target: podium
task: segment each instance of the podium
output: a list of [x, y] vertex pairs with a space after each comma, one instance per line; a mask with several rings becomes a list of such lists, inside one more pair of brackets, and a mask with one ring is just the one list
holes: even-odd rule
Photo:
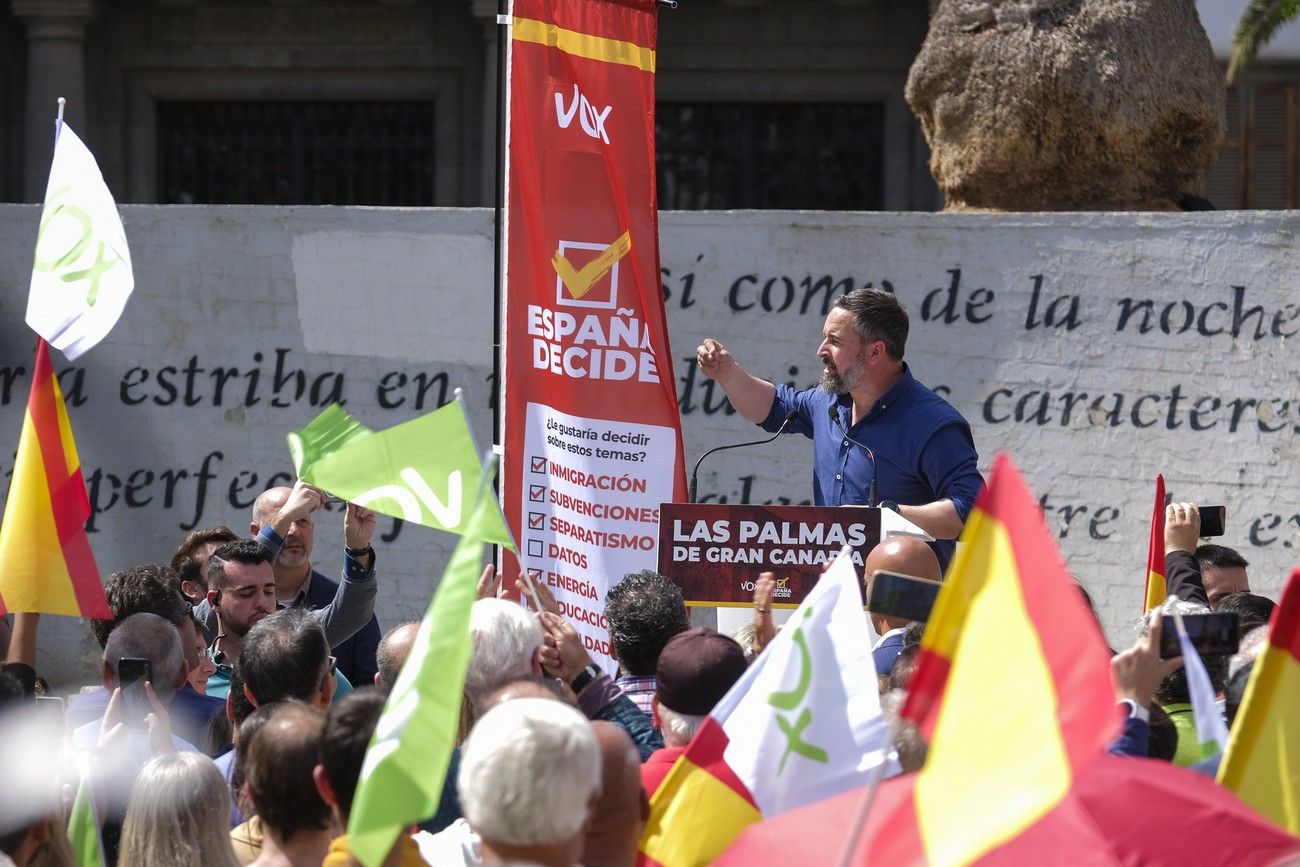
[[658, 571], [678, 583], [688, 607], [745, 608], [752, 607], [754, 583], [761, 572], [773, 572], [777, 580], [773, 608], [796, 609], [820, 577], [824, 564], [848, 544], [859, 572], [868, 553], [882, 539], [902, 534], [933, 542], [931, 535], [889, 508], [846, 506], [839, 507], [663, 503], [660, 508], [658, 547]]

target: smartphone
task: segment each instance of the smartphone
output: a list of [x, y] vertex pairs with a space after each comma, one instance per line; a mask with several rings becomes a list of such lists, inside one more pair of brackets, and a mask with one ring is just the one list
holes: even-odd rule
[[[1184, 615], [1182, 619], [1191, 643], [1201, 657], [1231, 655], [1237, 652], [1239, 640], [1239, 621], [1237, 613], [1225, 612], [1215, 612], [1206, 614]], [[1162, 628], [1160, 654], [1164, 660], [1182, 655], [1174, 616], [1164, 615], [1162, 619]]]
[[872, 613], [911, 621], [924, 622], [928, 620], [941, 586], [941, 582], [882, 570], [873, 573], [868, 608]]
[[1215, 537], [1224, 535], [1226, 509], [1225, 505], [1212, 505], [1210, 506], [1198, 506], [1201, 521], [1200, 532], [1200, 537]]
[[145, 716], [153, 710], [144, 689], [145, 682], [152, 680], [151, 663], [147, 658], [124, 658], [118, 660], [118, 684], [121, 690], [121, 708], [122, 722], [130, 728], [143, 730], [145, 726]]

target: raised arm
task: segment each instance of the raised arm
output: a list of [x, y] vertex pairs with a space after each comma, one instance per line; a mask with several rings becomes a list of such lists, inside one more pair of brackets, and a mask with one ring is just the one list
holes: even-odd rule
[[738, 413], [752, 423], [760, 424], [769, 416], [776, 393], [776, 389], [773, 383], [751, 375], [737, 362], [724, 345], [712, 338], [706, 338], [697, 349], [697, 362], [701, 374], [719, 384]]
[[1193, 503], [1171, 503], [1166, 507], [1165, 530], [1165, 560], [1167, 593], [1176, 596], [1180, 599], [1208, 605], [1208, 598], [1204, 586], [1199, 563], [1194, 555], [1200, 533], [1200, 517], [1198, 507]]
[[[312, 611], [325, 630], [330, 646], [334, 648], [359, 632], [371, 622], [377, 590], [374, 571], [375, 557], [371, 542], [376, 526], [376, 515], [371, 511], [348, 502], [344, 517], [345, 548], [343, 572], [335, 596], [328, 606]], [[377, 644], [378, 636], [371, 636]]]

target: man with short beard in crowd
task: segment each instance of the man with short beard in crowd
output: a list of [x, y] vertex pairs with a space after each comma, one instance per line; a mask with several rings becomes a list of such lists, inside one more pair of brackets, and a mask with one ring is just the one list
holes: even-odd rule
[[[373, 612], [375, 592], [375, 553], [371, 543], [377, 524], [376, 513], [348, 502], [344, 517], [344, 560], [342, 585], [313, 568], [310, 561], [314, 545], [313, 513], [324, 506], [325, 494], [299, 481], [293, 488], [279, 487], [268, 489], [255, 500], [249, 530], [272, 551], [277, 600], [281, 606], [300, 606], [315, 611], [325, 631], [340, 670], [351, 684], [372, 683], [377, 670], [376, 653], [381, 634]], [[309, 493], [315, 495], [315, 506], [307, 509], [303, 504], [310, 501]]]
[[228, 696], [233, 665], [243, 648], [244, 639], [252, 626], [276, 610], [275, 579], [271, 564], [271, 556], [265, 547], [253, 540], [240, 540], [221, 546], [211, 556], [207, 563], [208, 603], [217, 614], [218, 634], [208, 650], [216, 669], [208, 678], [207, 695], [223, 698]]

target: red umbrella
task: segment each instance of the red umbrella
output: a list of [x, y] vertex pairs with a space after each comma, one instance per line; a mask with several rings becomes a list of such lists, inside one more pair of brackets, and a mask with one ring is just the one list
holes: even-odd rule
[[[1194, 864], [1272, 865], [1286, 859], [1300, 859], [1300, 840], [1269, 822], [1207, 777], [1156, 760], [1104, 755], [1079, 775], [1065, 800], [1016, 837], [985, 855], [978, 863], [987, 865], [1065, 862], [1074, 865], [1166, 865], [1176, 867]], [[863, 799], [863, 790], [855, 790], [770, 819], [749, 827], [717, 861], [716, 865], [790, 864], [838, 865]], [[902, 865], [923, 862], [912, 802], [915, 774], [883, 782], [850, 863]], [[987, 807], [973, 802], [968, 809], [977, 815]]]

